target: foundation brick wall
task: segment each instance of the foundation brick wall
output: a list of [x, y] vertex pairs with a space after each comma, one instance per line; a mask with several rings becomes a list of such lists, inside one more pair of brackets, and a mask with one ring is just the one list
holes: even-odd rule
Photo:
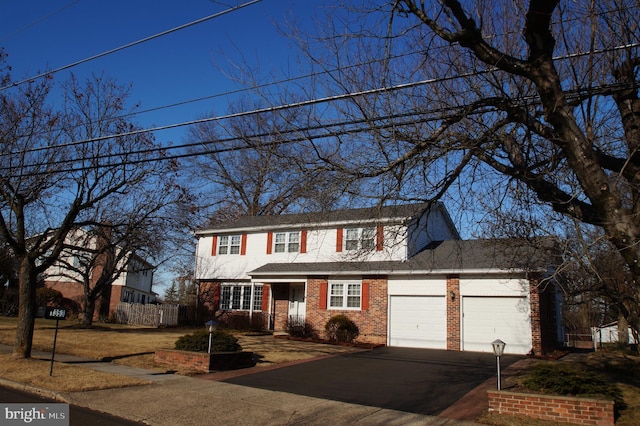
[[[448, 276], [446, 283], [447, 335], [447, 350], [460, 351], [461, 347], [461, 304], [459, 276]], [[451, 295], [453, 291], [454, 297], [452, 301]]]
[[559, 422], [565, 422], [582, 425], [613, 426], [615, 421], [614, 414], [614, 402], [608, 400], [532, 394], [519, 393], [504, 391], [488, 391], [489, 403], [489, 410], [502, 414], [516, 416], [525, 416], [537, 419]]
[[[333, 316], [340, 314], [344, 314], [358, 326], [360, 334], [357, 341], [378, 344], [386, 344], [387, 334], [387, 312], [388, 300], [387, 295], [388, 281], [386, 276], [371, 276], [362, 278], [363, 286], [367, 284], [369, 288], [368, 309], [354, 310], [321, 309], [321, 286], [328, 284], [328, 277], [309, 277], [307, 283], [306, 320], [322, 338], [326, 337], [324, 331], [326, 322]], [[367, 303], [363, 300], [363, 307]], [[325, 306], [328, 301], [324, 300]]]

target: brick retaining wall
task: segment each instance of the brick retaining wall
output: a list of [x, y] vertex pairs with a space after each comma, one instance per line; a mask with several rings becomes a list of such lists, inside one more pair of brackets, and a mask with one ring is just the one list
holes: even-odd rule
[[615, 421], [614, 416], [614, 402], [609, 400], [590, 398], [569, 397], [511, 392], [507, 391], [488, 391], [489, 403], [489, 411], [494, 411], [500, 414], [527, 416], [532, 418], [583, 425], [613, 426]]

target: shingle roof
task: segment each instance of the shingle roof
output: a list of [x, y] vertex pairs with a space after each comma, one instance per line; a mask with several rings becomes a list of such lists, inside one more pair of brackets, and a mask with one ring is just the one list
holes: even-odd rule
[[[429, 208], [430, 204], [425, 203], [411, 204], [339, 210], [319, 212], [261, 216], [246, 216], [234, 221], [218, 224], [211, 228], [197, 231], [196, 234], [205, 234], [233, 229], [258, 229], [266, 227], [275, 228], [305, 224], [330, 224], [354, 222], [370, 222], [374, 223], [377, 221], [395, 219], [400, 223], [423, 213]], [[442, 208], [441, 203], [435, 203], [436, 207]]]
[[338, 262], [298, 263], [272, 263], [264, 265], [249, 273], [252, 276], [285, 274], [283, 275], [334, 274], [385, 274], [423, 272], [453, 272], [498, 270], [503, 271], [546, 271], [551, 261], [548, 244], [535, 246], [519, 240], [449, 240], [433, 243], [408, 261]]

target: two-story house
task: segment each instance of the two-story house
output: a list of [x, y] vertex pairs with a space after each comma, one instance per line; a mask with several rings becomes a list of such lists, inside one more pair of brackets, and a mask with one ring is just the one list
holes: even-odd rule
[[222, 319], [237, 315], [264, 322], [271, 330], [285, 330], [289, 321], [304, 321], [321, 334], [327, 321], [336, 314], [345, 314], [359, 326], [361, 341], [397, 346], [491, 352], [491, 342], [498, 338], [506, 342], [508, 353], [540, 353], [556, 344], [557, 331], [560, 326], [555, 291], [550, 283], [540, 284], [548, 274], [548, 263], [530, 248], [517, 246], [514, 241], [482, 240], [462, 240], [443, 205], [438, 203], [431, 206], [420, 204], [354, 209], [307, 214], [247, 217], [197, 232], [196, 279], [199, 285], [199, 302]]
[[[80, 310], [85, 302], [84, 289], [86, 274], [89, 279], [89, 288], [93, 289], [98, 276], [102, 273], [102, 262], [99, 256], [93, 261], [99, 238], [81, 229], [77, 229], [69, 234], [65, 241], [67, 248], [63, 250], [59, 260], [47, 270], [43, 278], [45, 286], [59, 291], [73, 306], [73, 310]], [[155, 303], [156, 296], [152, 289], [154, 273], [154, 266], [136, 254], [122, 252], [122, 248], [116, 247], [116, 256], [119, 260], [114, 272], [117, 276], [114, 281], [101, 292], [97, 301], [94, 320], [100, 316], [109, 317], [113, 315], [119, 302], [138, 303], [142, 304]]]

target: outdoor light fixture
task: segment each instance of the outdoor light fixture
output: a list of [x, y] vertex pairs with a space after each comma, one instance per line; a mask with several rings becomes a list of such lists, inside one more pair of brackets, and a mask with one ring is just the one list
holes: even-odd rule
[[212, 335], [215, 330], [217, 326], [217, 322], [211, 320], [204, 324], [208, 327], [209, 336], [208, 347], [208, 351], [207, 353], [211, 354], [212, 339]]
[[455, 293], [454, 291], [450, 291], [449, 296], [450, 294], [450, 298], [452, 301], [455, 300]]
[[501, 379], [500, 362], [500, 358], [503, 354], [506, 343], [500, 340], [501, 339], [496, 339], [492, 344], [493, 351], [496, 357], [497, 363], [497, 390], [501, 390]]

